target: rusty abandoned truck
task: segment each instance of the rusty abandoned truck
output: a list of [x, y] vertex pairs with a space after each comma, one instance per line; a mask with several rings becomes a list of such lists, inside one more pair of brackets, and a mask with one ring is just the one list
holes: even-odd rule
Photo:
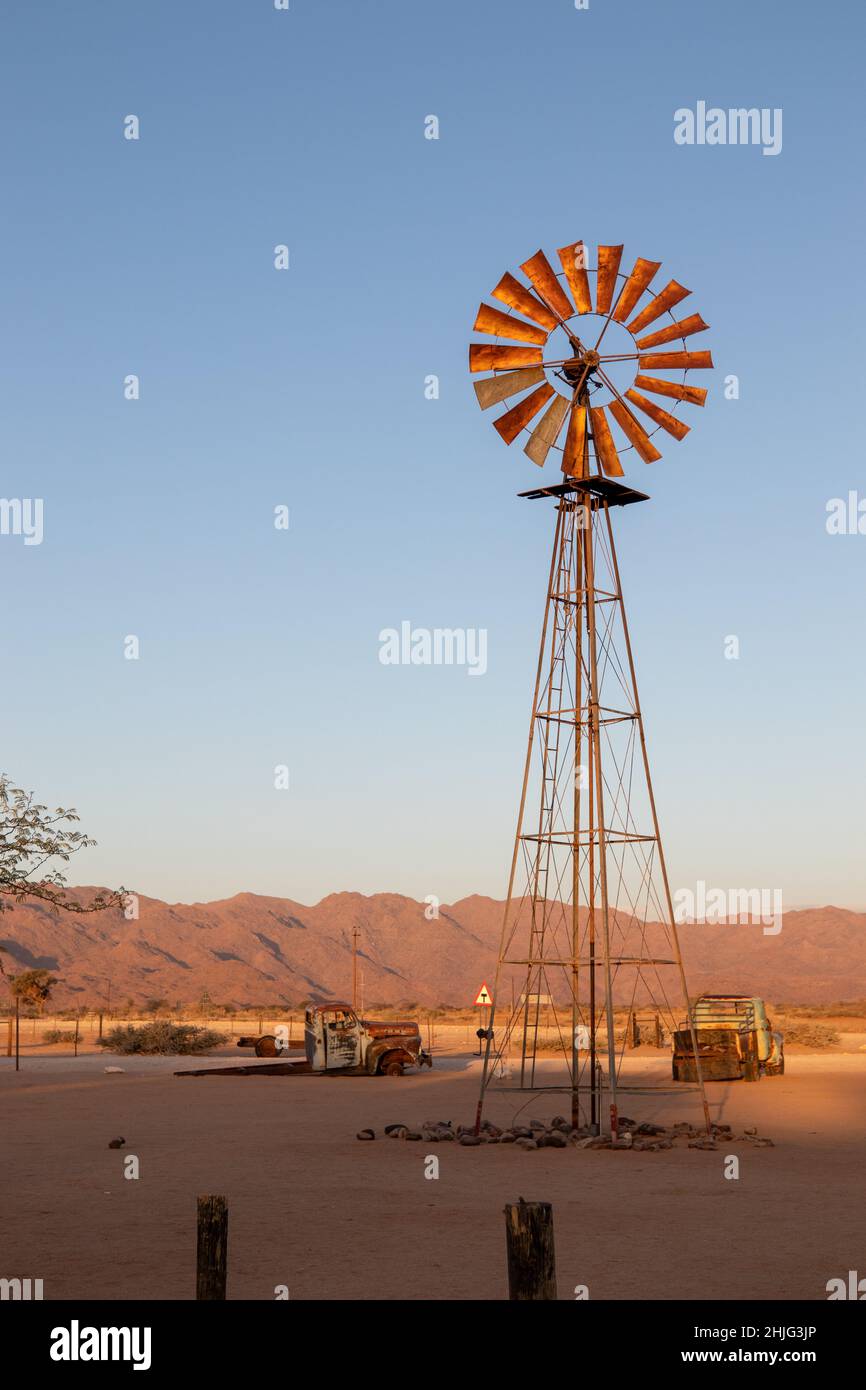
[[[703, 994], [696, 1000], [693, 1011], [696, 1043], [704, 1081], [739, 1079], [756, 1082], [761, 1076], [783, 1075], [784, 1071], [784, 1041], [781, 1033], [774, 1032], [763, 999], [733, 994]], [[673, 1036], [672, 1076], [674, 1081], [696, 1081], [697, 1071], [691, 1033], [687, 1023], [683, 1022]]]
[[[351, 1005], [337, 1000], [308, 1007], [305, 1011], [304, 1030], [304, 1047], [307, 1065], [314, 1072], [345, 1070], [360, 1073], [399, 1076], [407, 1066], [432, 1065], [432, 1058], [423, 1050], [419, 1026], [412, 1020], [381, 1022], [359, 1019]], [[254, 1045], [258, 1056], [275, 1056], [286, 1049], [286, 1044], [275, 1035], [259, 1039], [241, 1038], [238, 1047]]]
[[[359, 1018], [351, 1005], [338, 1000], [309, 1006], [305, 1011], [304, 1042], [305, 1059], [236, 1067], [179, 1072], [175, 1074], [189, 1076], [275, 1074], [343, 1073], [353, 1075], [371, 1075], [400, 1076], [409, 1066], [432, 1067], [432, 1056], [423, 1049], [419, 1025], [413, 1020], [377, 1022]], [[284, 1036], [242, 1037], [238, 1042], [238, 1047], [255, 1047], [256, 1057], [279, 1057], [289, 1050], [288, 1029]]]

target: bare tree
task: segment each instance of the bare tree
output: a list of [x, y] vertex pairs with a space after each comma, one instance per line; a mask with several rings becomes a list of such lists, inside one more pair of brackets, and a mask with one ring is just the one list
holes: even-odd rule
[[[54, 811], [35, 801], [34, 795], [14, 786], [5, 774], [0, 774], [0, 913], [31, 897], [46, 902], [63, 911], [83, 914], [95, 912], [123, 903], [127, 891], [121, 888], [106, 895], [100, 893], [87, 905], [68, 897], [63, 866], [79, 850], [97, 842], [73, 827], [79, 818], [74, 809], [58, 807]], [[6, 974], [0, 957], [0, 973]]]

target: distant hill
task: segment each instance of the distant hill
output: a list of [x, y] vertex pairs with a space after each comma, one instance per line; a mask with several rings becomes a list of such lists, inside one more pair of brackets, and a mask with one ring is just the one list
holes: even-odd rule
[[[425, 918], [425, 904], [397, 894], [336, 893], [309, 907], [293, 900], [242, 893], [228, 900], [186, 905], [139, 897], [139, 920], [126, 920], [119, 908], [88, 916], [60, 913], [34, 901], [0, 914], [0, 945], [8, 972], [44, 965], [61, 978], [55, 997], [59, 1006], [105, 1003], [110, 979], [112, 1000], [160, 998], [192, 1004], [206, 991], [219, 1004], [296, 1003], [315, 997], [344, 997], [351, 994], [353, 927], [360, 927], [360, 968], [364, 1003], [469, 1004], [483, 980], [492, 986], [504, 904], [475, 895], [440, 907], [438, 919]], [[680, 928], [690, 991], [712, 989], [761, 994], [776, 1002], [819, 1003], [866, 997], [866, 914], [830, 907], [787, 912], [779, 936], [765, 936], [758, 925], [687, 925]], [[91, 901], [98, 888], [71, 889], [78, 900]]]

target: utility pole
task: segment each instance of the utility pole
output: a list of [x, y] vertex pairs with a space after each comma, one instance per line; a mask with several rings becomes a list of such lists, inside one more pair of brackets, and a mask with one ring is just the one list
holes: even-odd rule
[[357, 1012], [358, 1006], [358, 944], [360, 936], [360, 926], [356, 920], [352, 930], [352, 955], [353, 967], [352, 1000], [353, 1009]]

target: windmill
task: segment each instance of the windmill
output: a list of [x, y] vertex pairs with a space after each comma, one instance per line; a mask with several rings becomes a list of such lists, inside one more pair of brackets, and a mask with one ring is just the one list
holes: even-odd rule
[[[628, 275], [620, 270], [623, 246], [599, 246], [591, 269], [583, 241], [558, 249], [559, 272], [541, 250], [520, 266], [527, 283], [506, 272], [491, 293], [502, 308], [482, 303], [473, 327], [478, 334], [504, 341], [472, 343], [469, 354], [475, 389], [482, 410], [504, 405], [493, 426], [508, 445], [525, 435], [524, 453], [539, 467], [556, 454], [563, 478], [520, 494], [525, 498], [555, 500], [555, 525], [519, 810], [477, 1113], [479, 1127], [487, 1091], [571, 1093], [571, 1123], [617, 1134], [620, 1097], [673, 1090], [667, 1074], [628, 1053], [624, 1015], [652, 1005], [671, 1033], [685, 1027], [698, 1053], [660, 832], [611, 519], [615, 509], [649, 499], [624, 483], [623, 454], [651, 464], [662, 456], [654, 441], [662, 432], [681, 440], [690, 428], [676, 412], [683, 405], [704, 406], [707, 392], [687, 382], [690, 371], [712, 368], [711, 352], [691, 349], [687, 341], [709, 327], [697, 313], [677, 320], [673, 311], [691, 293], [674, 279], [654, 289], [661, 263], [638, 258]], [[698, 1061], [696, 1091], [709, 1133], [710, 1120]], [[510, 976], [514, 1004], [496, 1014]], [[672, 402], [670, 411], [649, 397]]]

